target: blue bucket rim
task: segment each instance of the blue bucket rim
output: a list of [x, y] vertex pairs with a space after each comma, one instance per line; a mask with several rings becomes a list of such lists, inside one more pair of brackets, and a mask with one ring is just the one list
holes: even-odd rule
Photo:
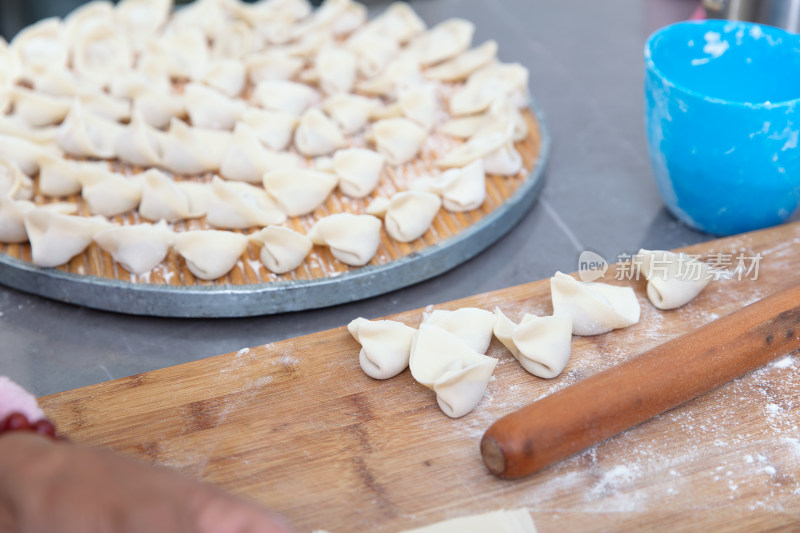
[[651, 52], [652, 44], [658, 37], [676, 27], [691, 25], [713, 28], [741, 27], [748, 28], [758, 27], [766, 33], [777, 33], [800, 42], [800, 36], [789, 32], [781, 28], [747, 21], [737, 21], [722, 19], [709, 19], [705, 20], [690, 20], [673, 23], [662, 27], [650, 34], [646, 41], [644, 48], [645, 67], [651, 70], [661, 79], [670, 85], [694, 97], [713, 103], [719, 103], [756, 109], [770, 109], [788, 106], [800, 102], [800, 97], [776, 102], [746, 102], [715, 97], [704, 94], [669, 79], [654, 63]]

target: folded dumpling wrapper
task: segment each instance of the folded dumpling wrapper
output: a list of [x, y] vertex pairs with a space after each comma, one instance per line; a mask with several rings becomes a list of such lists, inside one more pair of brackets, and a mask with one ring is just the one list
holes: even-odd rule
[[120, 31], [113, 19], [94, 23], [71, 36], [71, 59], [72, 67], [82, 78], [91, 80], [100, 83], [122, 74], [130, 70], [134, 62], [133, 50], [124, 33]]
[[478, 159], [486, 158], [499, 149], [503, 148], [513, 138], [514, 124], [509, 120], [496, 122], [487, 127], [482, 127], [464, 143], [452, 149], [436, 162], [438, 166], [444, 168], [463, 167]]
[[423, 143], [427, 137], [427, 133], [425, 129], [414, 121], [407, 118], [389, 118], [375, 122], [372, 127], [372, 136], [378, 151], [386, 156], [388, 163], [398, 165], [408, 162], [418, 154]]
[[248, 238], [244, 235], [227, 231], [211, 230], [193, 230], [176, 234], [174, 246], [175, 251], [185, 258], [188, 269], [197, 277], [204, 280], [214, 280], [228, 273], [235, 265], [247, 247]]
[[559, 271], [551, 279], [551, 293], [554, 315], [566, 315], [572, 317], [573, 331], [575, 335], [587, 336], [605, 333], [614, 329], [627, 327], [639, 321], [641, 310], [638, 300], [632, 288], [616, 286], [598, 282], [581, 282]]
[[146, 122], [152, 126], [158, 128], [162, 128], [167, 126], [173, 118], [180, 118], [186, 115], [186, 106], [185, 101], [181, 98], [168, 92], [169, 89], [164, 89], [147, 85], [136, 90], [131, 96], [133, 100], [132, 107], [132, 112], [139, 112]]
[[474, 350], [465, 342], [455, 335], [439, 327], [422, 323], [412, 342], [409, 364], [414, 380], [435, 391], [439, 407], [450, 417], [457, 418], [470, 412], [479, 402], [484, 393], [497, 362], [495, 358], [486, 356]]
[[284, 150], [292, 140], [294, 130], [299, 120], [295, 115], [281, 111], [265, 110], [253, 107], [249, 107], [242, 115], [240, 121], [252, 128], [258, 140], [269, 149], [279, 151]]
[[270, 196], [261, 188], [246, 183], [233, 181], [225, 181], [215, 176], [210, 185], [211, 192], [206, 213], [206, 220], [212, 227], [228, 229], [244, 229], [257, 226], [261, 227], [273, 224], [280, 224], [286, 220], [286, 215]]
[[94, 240], [102, 249], [111, 254], [114, 260], [129, 272], [139, 275], [148, 272], [164, 260], [175, 239], [175, 234], [167, 227], [166, 222], [162, 221], [157, 224], [138, 224], [112, 227], [101, 231], [94, 235]]
[[25, 70], [34, 72], [58, 67], [63, 68], [67, 66], [69, 54], [69, 49], [66, 31], [62, 22], [58, 17], [50, 17], [41, 20], [19, 31], [10, 42], [10, 50], [16, 54]]
[[345, 146], [347, 142], [339, 127], [335, 121], [315, 107], [306, 111], [301, 118], [294, 135], [294, 143], [299, 152], [307, 156], [314, 157], [329, 154], [334, 151]]
[[370, 214], [377, 216], [383, 216], [385, 220], [386, 231], [392, 238], [400, 242], [411, 242], [422, 236], [428, 230], [437, 214], [442, 202], [438, 195], [433, 193], [415, 190], [410, 190], [394, 194], [390, 200], [380, 196], [370, 203], [366, 210]]
[[442, 81], [453, 82], [463, 80], [480, 68], [485, 66], [495, 60], [498, 48], [498, 44], [493, 40], [489, 40], [481, 45], [469, 50], [463, 52], [457, 56], [432, 68], [425, 70], [424, 74], [427, 78]]
[[265, 189], [277, 202], [288, 216], [301, 216], [312, 212], [324, 202], [337, 185], [338, 181], [337, 177], [331, 173], [305, 169], [288, 169], [286, 170], [276, 170], [265, 173], [262, 180]]
[[246, 103], [242, 100], [231, 98], [217, 90], [200, 83], [189, 83], [184, 88], [184, 97], [187, 110], [193, 127], [217, 130], [231, 130], [247, 107]]
[[414, 38], [408, 45], [407, 50], [414, 55], [421, 65], [426, 66], [433, 65], [457, 56], [469, 48], [475, 29], [474, 23], [464, 19], [453, 18], [444, 21], [427, 31]]
[[143, 185], [140, 178], [127, 177], [119, 173], [113, 172], [108, 168], [83, 168], [78, 177], [82, 187], [81, 195], [92, 214], [112, 217], [134, 209], [138, 206], [141, 200]]
[[17, 86], [13, 86], [7, 91], [11, 101], [14, 105], [13, 119], [23, 123], [32, 128], [36, 128], [58, 124], [66, 117], [70, 109], [72, 100], [66, 97], [56, 96]]
[[60, 202], [47, 204], [39, 206], [28, 200], [16, 200], [7, 195], [0, 197], [0, 242], [5, 243], [20, 243], [29, 241], [25, 226], [24, 217], [26, 213], [35, 209], [42, 209], [56, 213], [67, 215], [71, 215], [77, 213], [77, 205], [69, 202]]
[[483, 112], [499, 99], [510, 99], [515, 107], [523, 107], [529, 102], [528, 84], [529, 72], [525, 67], [516, 63], [512, 64], [492, 63], [471, 74], [465, 85], [454, 93], [450, 100], [450, 111], [455, 116], [463, 116]]
[[356, 198], [362, 198], [368, 195], [374, 190], [378, 183], [386, 160], [385, 156], [375, 151], [363, 148], [348, 148], [335, 151], [332, 162], [332, 169], [339, 178], [339, 188], [344, 194]]
[[34, 183], [32, 179], [22, 172], [18, 165], [13, 161], [4, 158], [0, 158], [0, 196], [8, 196], [16, 200], [30, 200], [33, 196]]
[[0, 134], [0, 157], [16, 164], [22, 172], [29, 176], [33, 176], [39, 168], [39, 160], [47, 155], [58, 156], [62, 156], [62, 151], [56, 146], [48, 144], [44, 145], [11, 135], [4, 134]]
[[357, 215], [349, 213], [337, 213], [318, 220], [310, 230], [308, 236], [315, 244], [328, 246], [335, 258], [344, 263], [353, 266], [361, 266], [369, 262], [375, 254], [380, 243], [381, 220], [371, 215]]
[[203, 128], [193, 127], [178, 119], [172, 118], [168, 132], [162, 137], [163, 157], [162, 166], [166, 169], [178, 174], [197, 174], [209, 171], [214, 171], [220, 168], [223, 158], [232, 140], [231, 132]]
[[201, 81], [205, 84], [226, 96], [232, 98], [240, 96], [245, 86], [247, 79], [247, 71], [243, 62], [237, 59], [223, 58], [217, 58], [208, 64], [206, 71]]
[[424, 128], [427, 133], [432, 130], [439, 108], [439, 101], [435, 86], [430, 84], [425, 84], [421, 85], [417, 85], [401, 90], [398, 100], [398, 107], [403, 116], [415, 122]]
[[486, 172], [490, 174], [505, 176], [513, 176], [519, 173], [523, 167], [523, 162], [521, 154], [517, 151], [513, 143], [510, 140], [502, 146], [483, 157], [483, 164]]
[[272, 170], [280, 170], [290, 168], [297, 168], [303, 165], [302, 157], [292, 152], [274, 152], [263, 145], [254, 129], [245, 123], [237, 122], [234, 131], [232, 140], [223, 157], [220, 168], [220, 174], [227, 179], [252, 183], [260, 183], [265, 173]]
[[261, 246], [260, 258], [265, 267], [277, 274], [286, 273], [300, 266], [313, 247], [313, 242], [307, 236], [286, 227], [271, 225], [247, 236], [249, 239]]
[[28, 211], [32, 210], [36, 207], [34, 203], [26, 200], [16, 200], [7, 194], [0, 196], [0, 243], [20, 243], [27, 242], [28, 238], [24, 223], [24, 216]]
[[686, 254], [667, 251], [654, 251], [641, 249], [633, 260], [639, 271], [648, 281], [647, 288], [647, 295], [653, 305], [659, 309], [666, 310], [678, 308], [693, 300], [708, 284], [713, 277], [709, 265]]
[[125, 34], [135, 50], [139, 51], [143, 48], [148, 39], [152, 37], [164, 24], [167, 20], [172, 6], [172, 0], [122, 0], [116, 5], [117, 23]]
[[266, 80], [258, 83], [253, 92], [253, 101], [263, 108], [288, 113], [297, 116], [301, 115], [316, 98], [316, 92], [310, 87], [304, 84], [285, 80]]
[[475, 351], [480, 353], [485, 354], [489, 346], [495, 325], [496, 317], [492, 312], [477, 308], [462, 308], [453, 311], [437, 309], [425, 317], [422, 323], [439, 327], [457, 336]]
[[72, 102], [68, 115], [58, 128], [56, 137], [59, 147], [71, 155], [104, 159], [114, 158], [116, 154], [114, 149], [117, 138], [124, 132], [124, 126], [114, 121], [95, 115], [87, 110], [77, 99]]
[[122, 132], [115, 141], [114, 150], [118, 158], [124, 162], [145, 167], [161, 166], [163, 156], [162, 139], [165, 134], [148, 123], [138, 110], [133, 113], [130, 124], [124, 128]]
[[494, 329], [495, 336], [501, 341], [528, 372], [537, 376], [548, 379], [556, 377], [563, 371], [569, 359], [571, 352], [572, 330], [572, 319], [568, 316], [556, 316], [540, 317], [529, 314], [525, 314], [520, 324], [516, 324], [496, 307], [497, 320]]
[[349, 93], [355, 83], [357, 72], [357, 56], [352, 52], [344, 48], [326, 47], [316, 56], [315, 63], [315, 68], [316, 72], [319, 77], [319, 86], [326, 94]]
[[291, 55], [282, 50], [268, 50], [266, 51], [258, 51], [247, 55], [244, 59], [244, 63], [247, 71], [247, 75], [251, 82], [256, 86], [262, 82], [269, 81], [285, 81], [290, 80], [296, 76], [302, 69], [304, 65], [303, 59]]
[[33, 128], [21, 121], [11, 115], [3, 115], [2, 113], [4, 96], [0, 87], [0, 134], [21, 139], [21, 140], [37, 144], [43, 147], [55, 144], [57, 130], [57, 126], [38, 128]]
[[173, 221], [204, 216], [208, 206], [210, 195], [209, 187], [205, 185], [191, 182], [177, 182], [158, 169], [151, 169], [141, 174], [142, 195], [138, 211], [140, 216], [155, 221], [162, 220]]
[[416, 330], [400, 322], [388, 320], [381, 320], [371, 321], [364, 318], [356, 318], [348, 324], [348, 329], [351, 334], [362, 346], [359, 356], [359, 363], [364, 372], [369, 376], [376, 379], [388, 379], [400, 373], [408, 367], [411, 347]]
[[445, 171], [438, 180], [438, 189], [442, 197], [443, 206], [449, 211], [460, 212], [473, 210], [478, 208], [484, 203], [486, 196], [486, 175], [484, 168], [483, 160], [478, 159], [462, 168], [453, 168]]
[[371, 78], [357, 83], [356, 88], [358, 92], [373, 96], [381, 96], [396, 100], [399, 90], [417, 83], [423, 79], [418, 60], [410, 53], [404, 51], [393, 57], [379, 74]]
[[351, 135], [361, 130], [366, 126], [371, 115], [378, 105], [376, 100], [355, 94], [339, 93], [330, 96], [322, 102], [322, 108], [338, 125], [344, 135]]
[[85, 217], [58, 213], [48, 209], [37, 208], [24, 213], [25, 228], [31, 245], [32, 262], [38, 266], [53, 267], [66, 263], [74, 256], [84, 251], [91, 242], [96, 233], [112, 225], [102, 216]]
[[390, 37], [369, 32], [356, 32], [346, 41], [346, 46], [356, 54], [358, 71], [364, 78], [370, 78], [379, 74], [399, 51], [399, 46], [396, 40]]
[[407, 2], [396, 1], [391, 4], [382, 14], [372, 19], [363, 27], [353, 34], [352, 39], [356, 39], [359, 34], [383, 35], [394, 40], [399, 44], [403, 45], [426, 30], [425, 23]]

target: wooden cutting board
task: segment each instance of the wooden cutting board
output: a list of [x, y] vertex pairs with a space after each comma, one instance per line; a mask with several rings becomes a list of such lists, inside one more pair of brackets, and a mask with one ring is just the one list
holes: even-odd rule
[[[432, 392], [413, 381], [408, 371], [386, 382], [368, 378], [358, 367], [359, 346], [343, 327], [45, 397], [40, 404], [59, 429], [75, 441], [110, 448], [219, 485], [235, 493], [247, 495], [286, 515], [301, 532], [323, 527], [335, 533], [351, 531], [394, 531], [457, 516], [505, 508], [528, 507], [541, 532], [669, 529], [724, 530], [791, 528], [800, 523], [800, 355], [788, 356], [529, 478], [507, 482], [491, 476], [482, 464], [477, 445], [484, 430], [498, 417], [774, 292], [800, 282], [800, 223], [697, 245], [684, 250], [721, 265], [735, 266], [740, 253], [746, 268], [757, 264], [757, 272], [713, 282], [697, 299], [681, 309], [662, 313], [645, 299], [645, 281], [616, 281], [613, 266], [605, 281], [634, 286], [643, 306], [640, 324], [595, 337], [574, 337], [572, 357], [563, 375], [548, 381], [527, 374], [496, 339], [487, 353], [501, 360], [484, 398], [472, 413], [453, 421], [439, 410]], [[436, 306], [447, 309], [500, 306], [513, 320], [525, 313], [550, 314], [549, 281], [543, 280]], [[416, 327], [425, 308], [392, 317]], [[343, 324], [356, 317], [342, 316]]]

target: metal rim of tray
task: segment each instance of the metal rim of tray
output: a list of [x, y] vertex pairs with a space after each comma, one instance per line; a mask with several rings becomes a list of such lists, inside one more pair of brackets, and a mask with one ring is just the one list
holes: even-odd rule
[[19, 290], [59, 301], [102, 310], [137, 315], [192, 318], [211, 317], [245, 317], [321, 308], [368, 298], [418, 283], [443, 273], [470, 259], [498, 240], [517, 224], [533, 203], [543, 184], [543, 174], [548, 161], [551, 139], [542, 113], [532, 100], [530, 107], [536, 116], [540, 142], [538, 156], [527, 180], [499, 207], [458, 234], [426, 248], [382, 265], [368, 266], [346, 272], [336, 277], [249, 285], [234, 285], [187, 287], [140, 284], [40, 267], [0, 253], [0, 283]]

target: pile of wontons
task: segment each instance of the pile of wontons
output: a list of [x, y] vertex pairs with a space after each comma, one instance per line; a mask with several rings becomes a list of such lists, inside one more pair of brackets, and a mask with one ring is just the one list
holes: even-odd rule
[[[329, 247], [337, 260], [356, 267], [370, 262], [379, 246], [382, 229], [397, 242], [413, 242], [427, 231], [440, 209], [470, 211], [484, 204], [486, 173], [513, 176], [525, 170], [514, 143], [529, 135], [521, 110], [528, 105], [528, 72], [522, 65], [498, 63], [494, 40], [470, 49], [475, 25], [463, 19], [449, 19], [429, 29], [406, 3], [396, 3], [368, 22], [364, 6], [350, 0], [328, 0], [314, 12], [305, 0], [263, 0], [252, 5], [235, 0], [199, 0], [173, 13], [170, 0], [122, 0], [117, 6], [105, 1], [88, 2], [64, 19], [48, 18], [24, 29], [8, 44], [0, 39], [0, 243], [30, 243], [32, 262], [45, 268], [64, 264], [94, 242], [133, 275], [150, 272], [173, 247], [196, 277], [213, 281], [230, 271], [251, 242], [261, 248], [260, 261], [273, 273], [287, 273], [301, 265], [315, 244]], [[376, 194], [388, 167], [413, 165], [434, 135], [452, 140], [431, 171], [388, 197]], [[343, 196], [368, 199], [363, 212], [313, 216], [336, 188]], [[289, 218], [310, 216], [310, 228], [304, 234], [289, 227]], [[176, 232], [176, 221], [202, 220], [201, 228]]]

